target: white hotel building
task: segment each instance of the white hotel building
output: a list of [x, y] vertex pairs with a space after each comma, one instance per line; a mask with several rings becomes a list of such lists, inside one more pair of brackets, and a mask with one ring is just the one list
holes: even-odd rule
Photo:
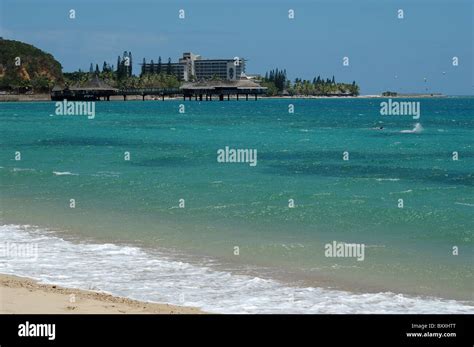
[[[179, 59], [179, 63], [171, 63], [171, 73], [175, 75], [180, 79], [186, 81], [190, 81], [193, 75], [195, 80], [209, 80], [216, 77], [222, 80], [239, 80], [241, 75], [245, 73], [245, 60], [241, 58], [223, 59], [204, 59], [199, 55], [188, 52], [189, 53], [183, 53], [183, 57]], [[142, 68], [145, 73], [157, 73], [159, 69], [158, 63], [144, 63]], [[166, 72], [168, 68], [168, 63], [166, 62], [161, 63], [161, 71]]]

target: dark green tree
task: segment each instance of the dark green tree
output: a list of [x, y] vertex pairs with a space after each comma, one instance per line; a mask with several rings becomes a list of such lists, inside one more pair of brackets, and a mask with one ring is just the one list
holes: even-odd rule
[[146, 60], [144, 57], [143, 60], [141, 70], [141, 75], [142, 77], [145, 73], [146, 67], [145, 68], [146, 64]]
[[286, 70], [283, 70], [275, 69], [270, 71], [265, 74], [265, 81], [273, 83], [278, 91], [279, 93], [283, 92], [286, 86]]
[[120, 56], [118, 56], [117, 63], [117, 69], [116, 73], [117, 77], [117, 80], [121, 80], [122, 76], [122, 61]]
[[171, 59], [172, 58], [168, 58], [168, 61], [166, 74], [170, 75], [172, 74]]
[[155, 65], [153, 60], [151, 60], [150, 65], [149, 72], [150, 74], [154, 74], [155, 72]]

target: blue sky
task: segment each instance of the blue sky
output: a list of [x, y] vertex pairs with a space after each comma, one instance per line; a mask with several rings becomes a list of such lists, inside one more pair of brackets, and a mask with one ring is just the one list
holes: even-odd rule
[[[187, 50], [209, 58], [243, 57], [247, 59], [247, 73], [263, 73], [274, 68], [286, 68], [289, 78], [299, 77], [309, 79], [319, 75], [331, 78], [333, 74], [339, 82], [357, 80], [364, 95], [389, 90], [404, 92], [439, 92], [452, 95], [474, 95], [473, 69], [474, 13], [472, 0], [298, 0], [140, 0], [136, 1], [108, 0], [0, 0], [0, 36], [30, 43], [52, 54], [62, 63], [64, 71], [88, 70], [91, 61], [101, 67], [104, 60], [115, 65], [118, 56], [125, 50], [133, 52], [134, 72], [138, 73], [142, 58], [157, 60], [160, 54], [165, 61], [170, 56], [174, 62]], [[177, 17], [179, 9], [185, 9], [186, 18], [182, 20]], [[70, 8], [76, 10], [76, 19], [72, 20], [68, 17]], [[295, 10], [295, 19], [288, 20], [288, 9]], [[397, 19], [397, 9], [403, 9], [405, 19]], [[349, 67], [343, 67], [342, 60], [344, 56], [349, 57]], [[454, 67], [451, 60], [455, 56], [459, 58], [459, 66]]]

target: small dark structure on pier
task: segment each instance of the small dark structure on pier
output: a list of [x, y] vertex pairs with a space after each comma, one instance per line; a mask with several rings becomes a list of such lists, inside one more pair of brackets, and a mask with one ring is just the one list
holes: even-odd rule
[[98, 78], [95, 74], [87, 83], [82, 86], [72, 86], [70, 87], [56, 86], [52, 89], [51, 94], [51, 99], [54, 100], [89, 100], [93, 101], [102, 99], [105, 100], [110, 100], [110, 95], [117, 95], [118, 89], [112, 87], [107, 84]]
[[211, 101], [213, 95], [217, 96], [221, 102], [226, 97], [229, 101], [231, 95], [235, 95], [237, 100], [239, 100], [239, 96], [245, 96], [246, 100], [248, 100], [249, 95], [253, 95], [256, 101], [258, 95], [265, 94], [268, 88], [263, 87], [252, 81], [248, 80], [237, 80], [233, 81], [208, 81], [189, 83], [184, 84], [181, 89], [184, 101], [187, 98], [202, 101], [203, 99]]

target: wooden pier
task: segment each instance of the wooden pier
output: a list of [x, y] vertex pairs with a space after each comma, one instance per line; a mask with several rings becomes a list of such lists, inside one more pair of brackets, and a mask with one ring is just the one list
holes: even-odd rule
[[157, 96], [164, 100], [166, 95], [167, 97], [183, 96], [183, 100], [212, 101], [213, 97], [217, 100], [222, 101], [226, 99], [230, 100], [234, 95], [237, 101], [241, 97], [245, 97], [245, 100], [249, 100], [249, 96], [253, 96], [256, 101], [258, 96], [266, 93], [268, 89], [248, 80], [224, 81], [209, 81], [190, 83], [186, 83], [179, 88], [129, 88], [121, 89], [113, 88], [96, 78], [94, 78], [84, 86], [66, 88], [57, 86], [51, 91], [51, 100], [89, 100], [94, 101], [105, 100], [109, 101], [111, 96], [122, 96], [125, 102], [128, 96], [135, 95], [141, 95], [144, 102], [146, 96]]

